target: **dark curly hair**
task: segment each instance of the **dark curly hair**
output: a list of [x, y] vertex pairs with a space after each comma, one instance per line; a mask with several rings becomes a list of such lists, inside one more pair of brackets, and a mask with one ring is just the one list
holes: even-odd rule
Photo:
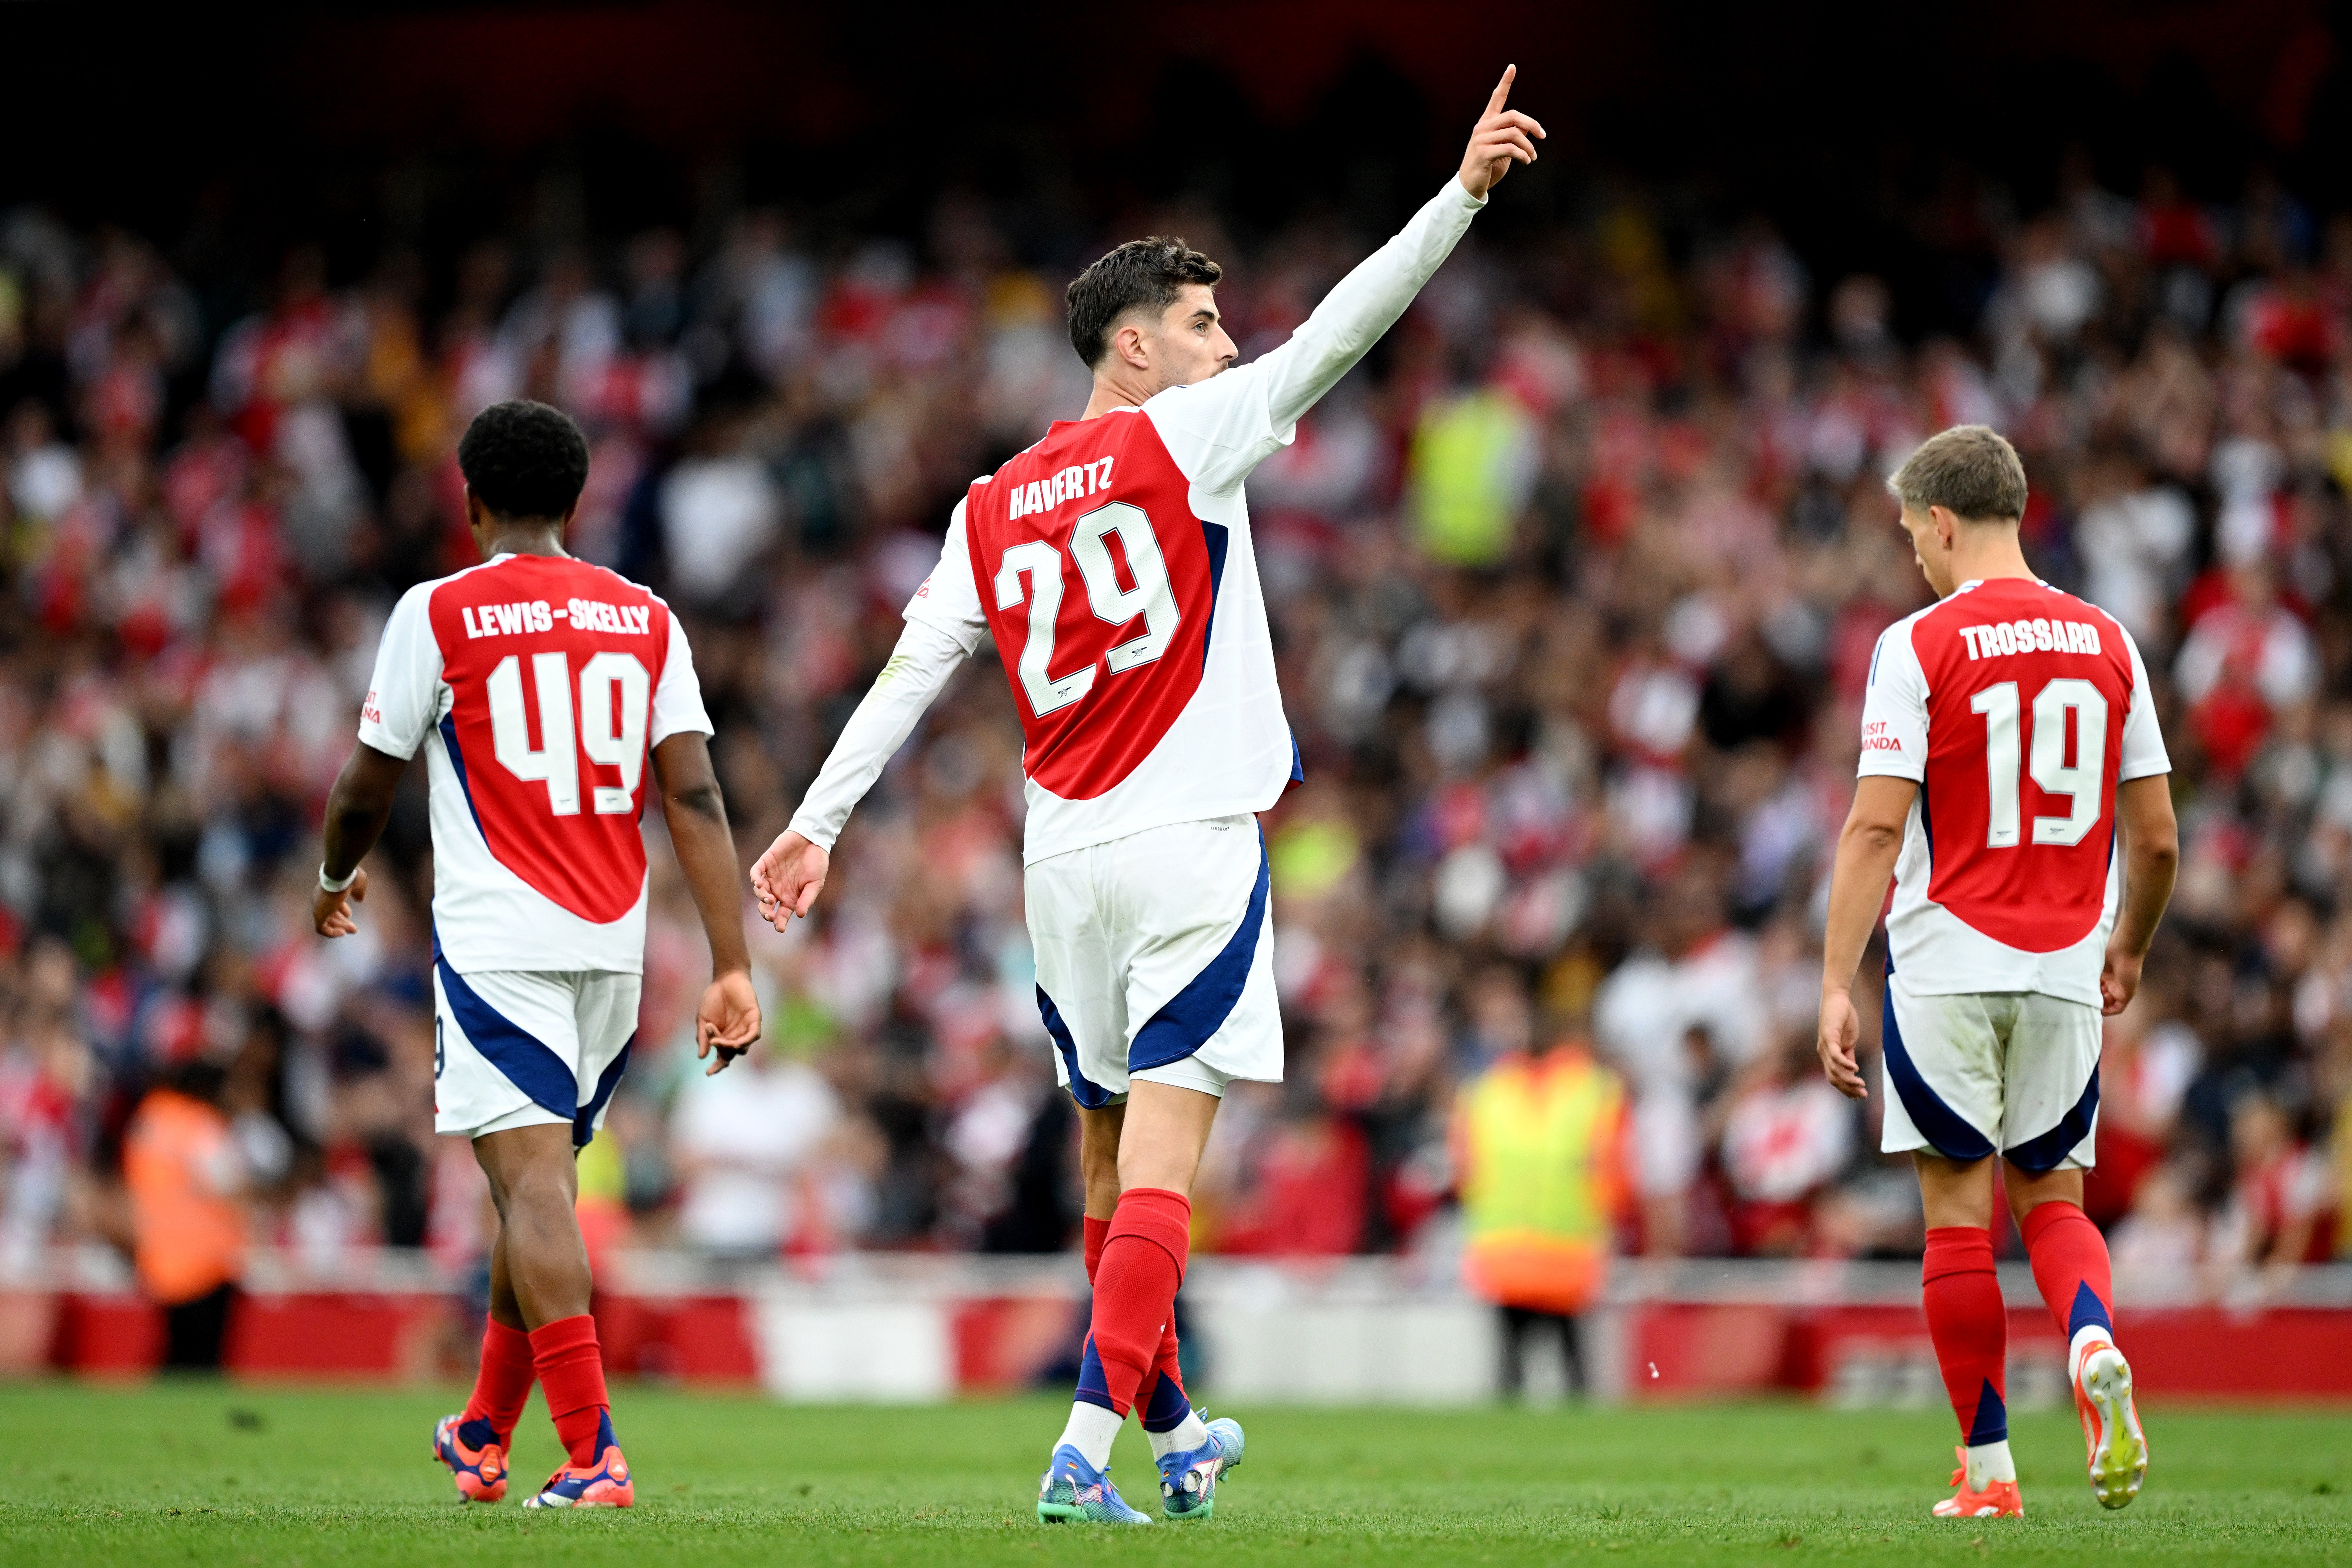
[[561, 519], [572, 510], [584, 488], [590, 467], [588, 444], [577, 425], [561, 410], [536, 401], [518, 399], [494, 404], [474, 418], [458, 445], [458, 461], [466, 480], [488, 511], [506, 519]]
[[1191, 284], [1214, 285], [1222, 277], [1222, 266], [1179, 237], [1153, 236], [1122, 244], [1090, 265], [1069, 285], [1066, 295], [1068, 330], [1075, 351], [1090, 369], [1098, 365], [1108, 352], [1112, 326], [1130, 309], [1142, 305], [1161, 312], [1179, 300], [1181, 288]]

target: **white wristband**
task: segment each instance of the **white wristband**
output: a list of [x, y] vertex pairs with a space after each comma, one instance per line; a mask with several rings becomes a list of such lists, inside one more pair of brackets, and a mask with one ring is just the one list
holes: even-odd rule
[[359, 868], [355, 866], [352, 872], [339, 881], [328, 878], [323, 861], [319, 875], [318, 885], [320, 890], [331, 893], [343, 892], [352, 887], [359, 873]]

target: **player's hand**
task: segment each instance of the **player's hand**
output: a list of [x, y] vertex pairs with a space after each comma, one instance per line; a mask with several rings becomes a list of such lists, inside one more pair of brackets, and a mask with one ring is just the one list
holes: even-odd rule
[[353, 882], [341, 892], [331, 892], [322, 888], [315, 888], [313, 908], [314, 928], [323, 937], [334, 938], [355, 933], [357, 926], [351, 904], [364, 900], [369, 875], [362, 867], [356, 870]]
[[735, 969], [717, 975], [704, 992], [696, 1014], [697, 1059], [711, 1058], [706, 1077], [723, 1071], [759, 1037], [761, 1026], [761, 1008], [748, 973]]
[[827, 852], [793, 830], [786, 829], [752, 866], [751, 880], [761, 918], [782, 933], [794, 915], [806, 918], [825, 883], [830, 864]]
[[2144, 955], [2135, 956], [2111, 945], [2105, 953], [2100, 981], [2100, 989], [2103, 1015], [2112, 1016], [2122, 1013], [2136, 996], [2141, 982]]
[[1516, 65], [1507, 66], [1491, 98], [1484, 114], [1475, 128], [1457, 177], [1469, 195], [1483, 200], [1514, 162], [1530, 164], [1537, 157], [1534, 141], [1546, 138], [1546, 132], [1533, 117], [1504, 107], [1516, 75]]
[[1839, 988], [1823, 991], [1816, 1045], [1829, 1083], [1850, 1099], [1860, 1100], [1866, 1097], [1866, 1085], [1855, 1061], [1860, 1023], [1848, 991]]

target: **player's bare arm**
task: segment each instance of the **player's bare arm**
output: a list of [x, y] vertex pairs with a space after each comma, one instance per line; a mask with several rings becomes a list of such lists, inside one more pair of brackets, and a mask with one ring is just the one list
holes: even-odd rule
[[1867, 1090], [1856, 1059], [1859, 1023], [1850, 989], [1886, 895], [1918, 785], [1907, 779], [1875, 774], [1859, 779], [1854, 801], [1839, 838], [1833, 864], [1826, 929], [1817, 1047], [1828, 1081], [1851, 1099], [1864, 1099]]
[[2144, 961], [2173, 889], [2179, 860], [2178, 829], [2171, 799], [2169, 774], [2159, 774], [2121, 781], [2116, 789], [2116, 813], [2124, 841], [2124, 885], [2119, 915], [2106, 948], [2100, 980], [2102, 1012], [2108, 1016], [2123, 1012], [2137, 993]]
[[357, 931], [352, 904], [365, 900], [368, 876], [360, 863], [373, 847], [386, 824], [405, 762], [362, 742], [357, 744], [331, 789], [323, 822], [324, 857], [313, 903], [314, 930], [331, 939]]
[[674, 851], [700, 917], [712, 953], [714, 977], [701, 997], [696, 1018], [697, 1056], [711, 1059], [706, 1074], [720, 1072], [754, 1042], [761, 1032], [761, 1012], [749, 973], [749, 957], [740, 920], [735, 851], [722, 795], [710, 762], [706, 737], [694, 731], [671, 735], [652, 749], [652, 759]]

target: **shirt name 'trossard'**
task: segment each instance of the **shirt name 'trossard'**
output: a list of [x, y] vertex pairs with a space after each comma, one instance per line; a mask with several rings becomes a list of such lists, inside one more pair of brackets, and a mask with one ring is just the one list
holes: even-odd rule
[[2102, 651], [2097, 627], [2090, 622], [2021, 619], [1955, 628], [1965, 641], [1971, 662], [1989, 657], [2014, 655], [2039, 651], [2096, 655]]

